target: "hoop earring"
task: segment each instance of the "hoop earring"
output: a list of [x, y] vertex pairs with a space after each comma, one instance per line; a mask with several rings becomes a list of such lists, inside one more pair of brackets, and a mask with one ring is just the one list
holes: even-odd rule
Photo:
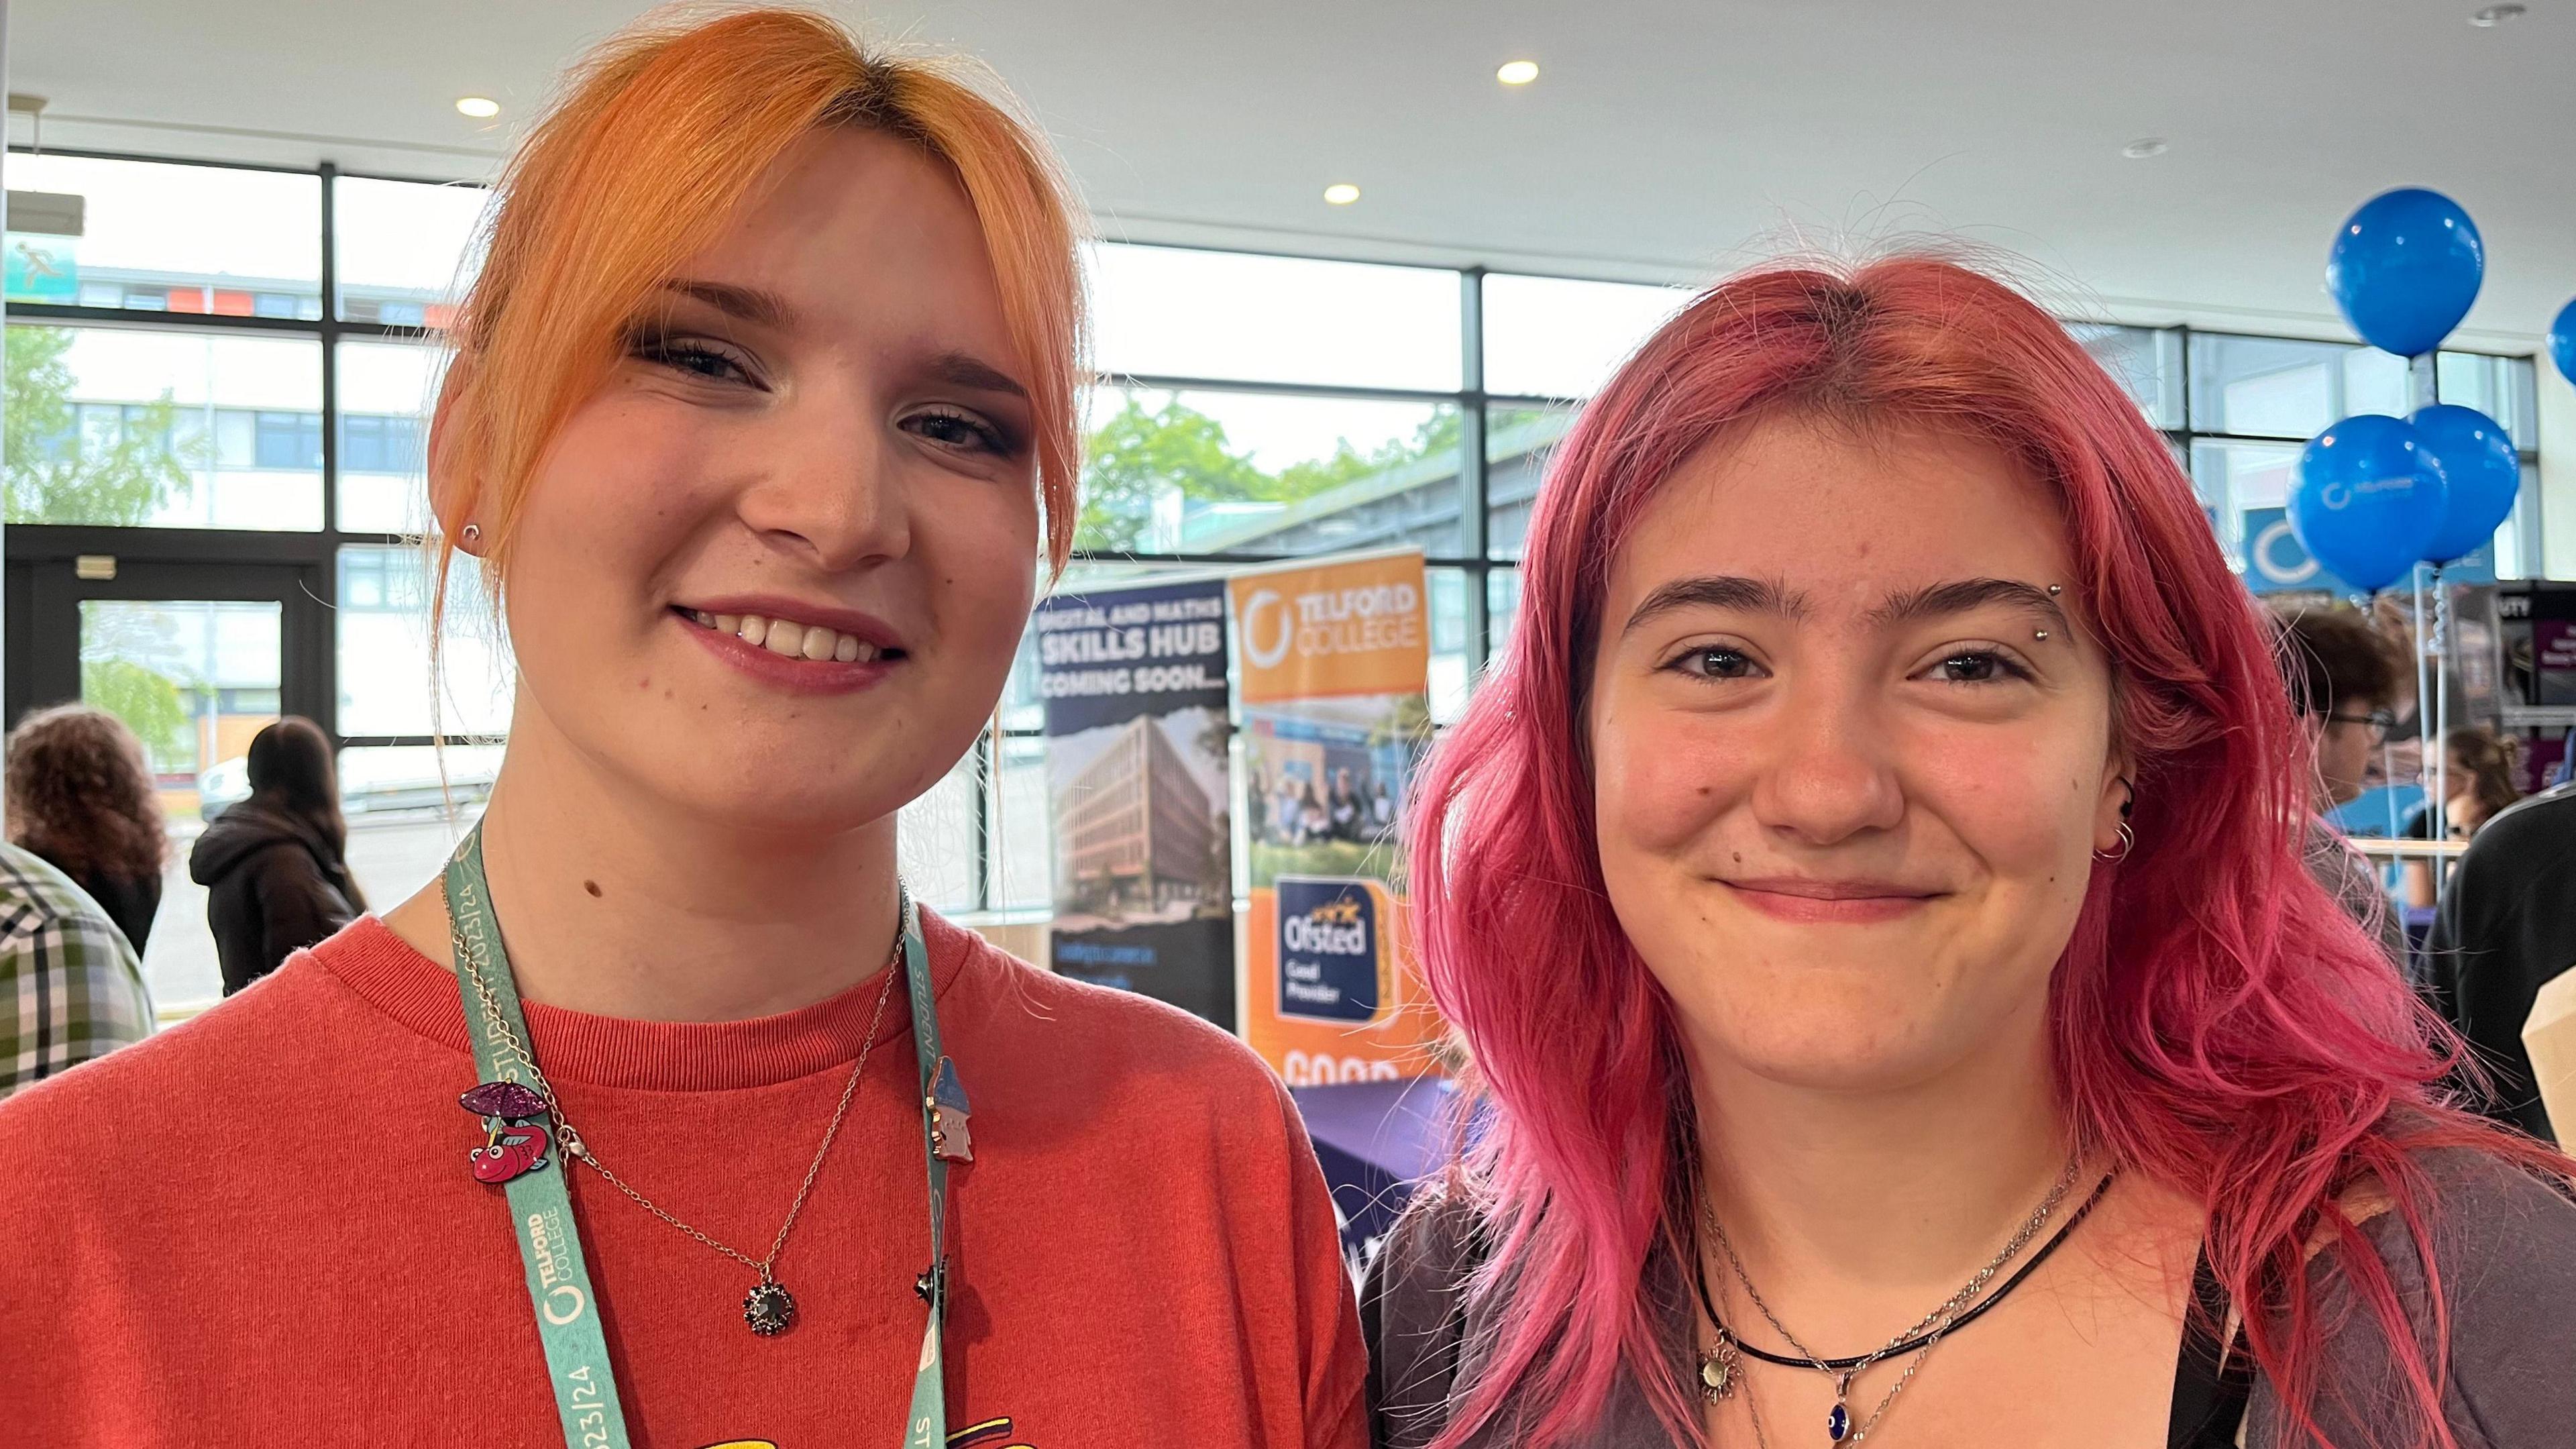
[[2120, 843], [2117, 854], [2096, 850], [2091, 853], [2094, 859], [2108, 863], [2114, 863], [2125, 860], [2136, 848], [2136, 839], [2131, 825], [2124, 819], [2116, 826], [2116, 834]]
[[461, 544], [471, 545], [479, 542], [481, 535], [479, 524], [469, 522], [463, 526], [459, 534], [459, 540]]

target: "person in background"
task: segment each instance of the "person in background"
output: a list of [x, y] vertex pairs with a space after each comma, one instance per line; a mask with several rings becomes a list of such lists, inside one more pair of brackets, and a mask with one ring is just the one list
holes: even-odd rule
[[345, 866], [346, 826], [340, 807], [331, 743], [318, 725], [290, 716], [264, 728], [252, 741], [246, 759], [251, 796], [223, 812], [197, 840], [190, 857], [190, 876], [209, 890], [208, 918], [217, 946], [225, 995], [232, 995], [275, 969], [292, 952], [324, 940], [367, 910], [364, 897]]
[[0, 844], [0, 1098], [149, 1035], [154, 1026], [154, 1011], [135, 950], [100, 905], [65, 874], [32, 851], [13, 844]]
[[[2447, 793], [2444, 816], [2449, 839], [2468, 841], [2488, 821], [2523, 798], [2514, 746], [2486, 726], [2474, 726], [2451, 731], [2445, 738], [2445, 782]], [[2419, 910], [2436, 906], [2435, 876], [2429, 860], [2410, 860], [2405, 865], [2405, 890], [2408, 905]], [[2410, 819], [2405, 834], [2412, 839], [2431, 839], [2431, 810], [2422, 807]]]
[[2323, 817], [2362, 794], [2374, 752], [2392, 725], [2391, 704], [2399, 682], [2398, 662], [2385, 638], [2358, 611], [2321, 608], [2280, 616], [2276, 654], [2294, 707], [2300, 711], [2313, 772], [2306, 854], [2309, 871], [2352, 915], [2376, 932], [2387, 955], [2403, 970], [2411, 956], [2403, 925], [2367, 863]]
[[1335, 771], [1328, 804], [1330, 833], [1335, 840], [1355, 843], [1362, 837], [1361, 822], [1362, 805], [1348, 768], [1344, 767]]
[[2427, 944], [2427, 993], [2479, 1058], [2485, 1073], [2467, 1084], [2472, 1107], [2549, 1142], [2556, 1141], [2521, 1034], [2540, 987], [2576, 966], [2576, 828], [2576, 785], [2560, 785], [2512, 805], [2482, 823], [2444, 888]]
[[166, 826], [140, 742], [121, 720], [101, 710], [75, 703], [37, 711], [26, 716], [8, 738], [5, 793], [9, 840], [51, 863], [98, 904], [124, 935], [137, 959], [143, 954], [162, 893], [162, 873], [167, 852]]

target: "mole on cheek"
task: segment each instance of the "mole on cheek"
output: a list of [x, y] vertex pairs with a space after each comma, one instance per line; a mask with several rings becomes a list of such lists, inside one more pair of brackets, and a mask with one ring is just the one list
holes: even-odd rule
[[588, 895], [594, 898], [601, 898], [603, 893], [600, 887], [595, 881], [585, 880], [582, 885]]

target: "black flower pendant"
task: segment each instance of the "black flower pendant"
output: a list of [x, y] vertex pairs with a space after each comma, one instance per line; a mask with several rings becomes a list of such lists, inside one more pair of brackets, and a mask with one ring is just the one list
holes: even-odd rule
[[749, 1291], [744, 1302], [744, 1318], [753, 1333], [765, 1337], [781, 1334], [793, 1325], [795, 1314], [794, 1300], [784, 1288], [774, 1282], [765, 1281]]

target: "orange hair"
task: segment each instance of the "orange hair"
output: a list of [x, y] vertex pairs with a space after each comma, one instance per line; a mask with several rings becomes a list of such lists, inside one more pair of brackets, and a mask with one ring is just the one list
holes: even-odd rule
[[509, 163], [484, 228], [484, 260], [449, 333], [457, 357], [437, 406], [433, 609], [442, 609], [455, 548], [450, 521], [477, 522], [492, 587], [506, 577], [514, 524], [541, 458], [571, 413], [603, 384], [621, 354], [624, 331], [661, 285], [710, 241], [779, 157], [812, 129], [845, 126], [879, 131], [913, 143], [949, 166], [974, 209], [991, 261], [1007, 328], [1029, 373], [1047, 559], [1060, 570], [1070, 550], [1076, 521], [1078, 356], [1083, 329], [1075, 208], [1053, 153], [1036, 129], [963, 78], [964, 62], [875, 55], [833, 19], [799, 9], [766, 8], [647, 21], [606, 42], [588, 57]]

